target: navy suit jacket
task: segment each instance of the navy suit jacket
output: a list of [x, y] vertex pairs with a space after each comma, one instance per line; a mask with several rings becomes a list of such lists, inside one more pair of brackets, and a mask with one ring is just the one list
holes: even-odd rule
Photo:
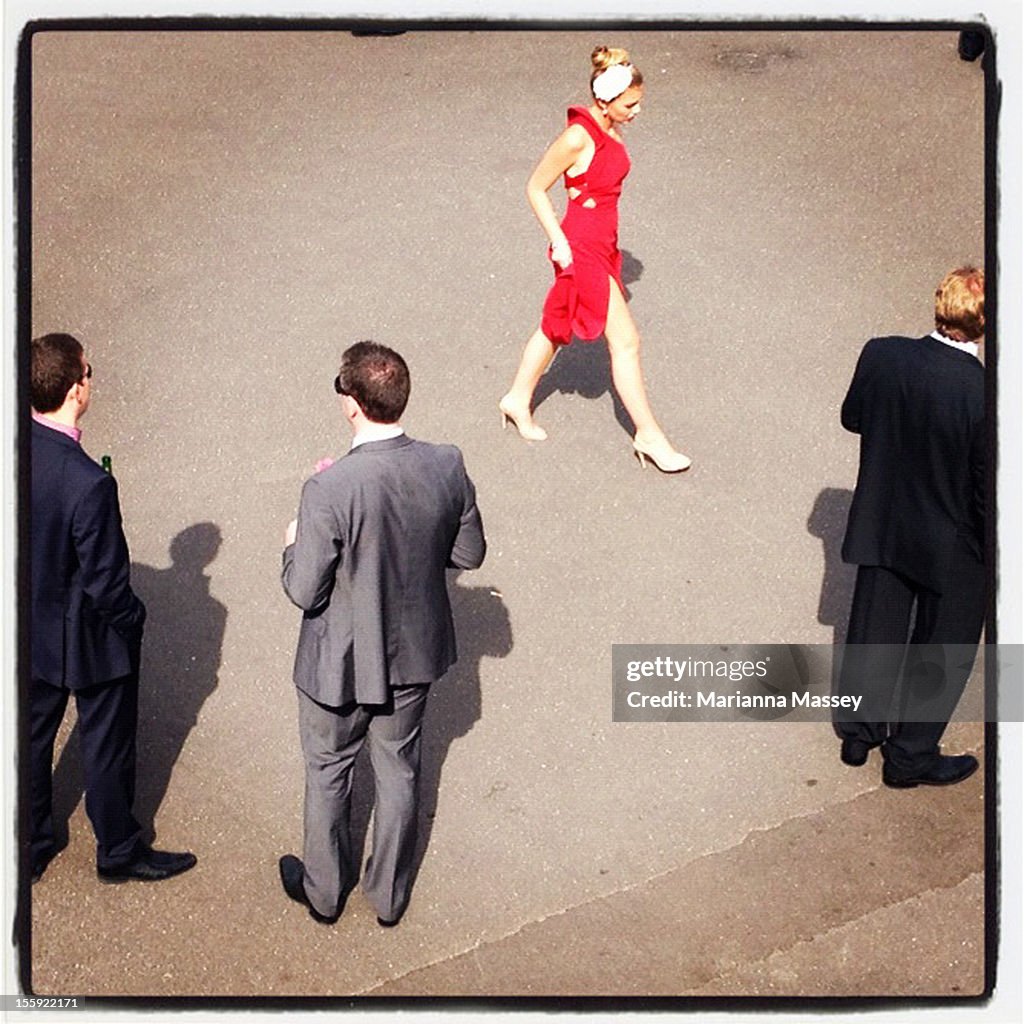
[[986, 455], [984, 420], [984, 368], [977, 358], [929, 336], [922, 338], [885, 337], [870, 340], [862, 351], [841, 414], [843, 427], [860, 435], [860, 465], [842, 552], [845, 562], [892, 569], [939, 593], [955, 584], [952, 555], [957, 545], [964, 545], [980, 563], [984, 553], [984, 502]]
[[282, 584], [289, 598], [304, 611], [295, 661], [294, 681], [298, 688], [322, 704], [338, 708], [349, 703], [386, 704], [391, 687], [434, 682], [456, 661], [455, 633], [447, 589], [446, 567], [475, 568], [483, 562], [486, 546], [475, 494], [458, 447], [420, 442], [405, 435], [359, 445], [327, 469], [306, 481], [301, 495], [296, 541], [283, 552]]
[[129, 552], [123, 530], [116, 482], [69, 436], [33, 421], [31, 425], [31, 562], [32, 596], [30, 628], [33, 678], [75, 690], [125, 677], [138, 669], [138, 659], [146, 610], [131, 588]]

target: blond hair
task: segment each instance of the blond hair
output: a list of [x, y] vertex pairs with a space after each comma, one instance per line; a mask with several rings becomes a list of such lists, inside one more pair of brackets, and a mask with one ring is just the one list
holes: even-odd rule
[[984, 333], [984, 271], [972, 266], [964, 266], [949, 272], [943, 279], [935, 292], [935, 323], [938, 330], [949, 338], [959, 341], [974, 341]]
[[591, 55], [592, 72], [590, 78], [590, 87], [593, 95], [593, 83], [597, 76], [610, 67], [620, 64], [628, 66], [631, 70], [632, 78], [630, 87], [643, 85], [643, 76], [639, 69], [630, 62], [628, 50], [620, 48], [610, 48], [606, 46], [598, 46], [593, 51]]

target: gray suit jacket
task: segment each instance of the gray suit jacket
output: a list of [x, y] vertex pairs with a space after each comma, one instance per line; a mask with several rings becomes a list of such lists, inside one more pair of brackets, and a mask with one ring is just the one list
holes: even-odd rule
[[487, 550], [474, 490], [457, 447], [419, 442], [405, 436], [362, 444], [324, 471], [306, 481], [301, 495], [296, 542], [284, 550], [282, 580], [287, 596], [304, 611], [294, 668], [294, 684], [318, 702], [337, 708], [349, 703], [386, 704], [391, 687], [436, 681], [457, 660], [454, 629], [446, 582], [446, 568], [473, 569], [480, 565]]

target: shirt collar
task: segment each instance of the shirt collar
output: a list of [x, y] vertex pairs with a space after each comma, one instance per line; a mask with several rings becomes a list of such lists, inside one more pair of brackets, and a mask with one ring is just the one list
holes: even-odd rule
[[400, 424], [380, 424], [370, 423], [361, 429], [353, 438], [350, 451], [361, 445], [370, 442], [387, 440], [404, 435], [404, 430]]
[[979, 355], [979, 344], [976, 342], [960, 342], [945, 336], [937, 330], [931, 333], [930, 337], [956, 349], [963, 351], [977, 358]]
[[81, 429], [60, 423], [45, 416], [33, 409], [31, 414], [33, 420], [41, 425], [64, 434], [80, 444], [82, 434]]

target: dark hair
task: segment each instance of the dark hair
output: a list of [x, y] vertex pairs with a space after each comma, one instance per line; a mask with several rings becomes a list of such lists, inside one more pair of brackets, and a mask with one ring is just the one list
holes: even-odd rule
[[343, 354], [339, 375], [342, 390], [357, 402], [368, 419], [381, 423], [396, 423], [407, 405], [410, 391], [410, 377], [407, 365], [401, 355], [389, 348], [371, 341], [361, 341], [348, 348]]
[[39, 413], [58, 411], [64, 403], [71, 388], [83, 379], [83, 348], [80, 342], [70, 334], [52, 333], [34, 339], [31, 343], [30, 394], [32, 407]]

